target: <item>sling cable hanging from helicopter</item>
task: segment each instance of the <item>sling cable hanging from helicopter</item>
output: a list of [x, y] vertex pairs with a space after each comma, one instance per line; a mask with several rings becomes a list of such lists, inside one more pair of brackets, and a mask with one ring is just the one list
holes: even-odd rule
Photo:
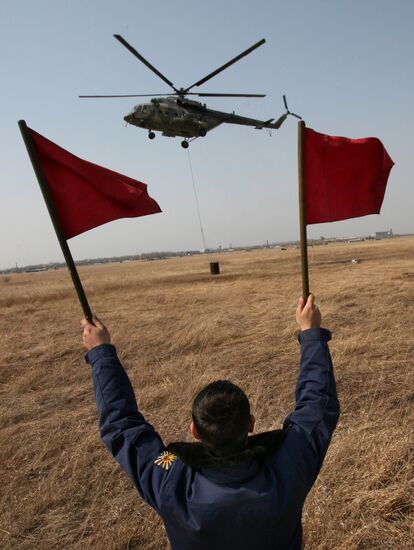
[[201, 217], [198, 198], [196, 188], [195, 182], [192, 165], [189, 149], [187, 149], [189, 165], [192, 182], [193, 189], [194, 193], [196, 206], [198, 217], [203, 247], [203, 252], [205, 252], [207, 248], [206, 243], [204, 231]]

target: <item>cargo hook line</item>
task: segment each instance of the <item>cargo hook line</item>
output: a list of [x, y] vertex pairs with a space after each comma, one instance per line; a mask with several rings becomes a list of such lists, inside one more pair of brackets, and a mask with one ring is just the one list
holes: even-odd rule
[[203, 247], [203, 252], [205, 252], [207, 248], [206, 243], [203, 226], [200, 212], [199, 203], [196, 188], [192, 165], [189, 149], [187, 149], [189, 165], [193, 188], [195, 200], [197, 211], [202, 241]]

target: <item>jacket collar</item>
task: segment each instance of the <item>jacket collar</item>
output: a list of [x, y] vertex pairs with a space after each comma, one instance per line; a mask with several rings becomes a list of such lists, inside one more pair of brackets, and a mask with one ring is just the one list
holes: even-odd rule
[[214, 469], [238, 465], [253, 461], [261, 461], [275, 453], [285, 434], [283, 430], [275, 430], [248, 437], [247, 447], [238, 454], [230, 456], [220, 456], [216, 455], [209, 449], [201, 443], [175, 442], [169, 444], [167, 448], [169, 452], [176, 454], [183, 463], [195, 469], [210, 468]]

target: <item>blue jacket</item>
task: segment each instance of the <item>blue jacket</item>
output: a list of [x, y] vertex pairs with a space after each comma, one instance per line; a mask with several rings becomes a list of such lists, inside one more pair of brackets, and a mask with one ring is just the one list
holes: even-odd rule
[[331, 339], [329, 330], [313, 328], [302, 332], [299, 336], [301, 347], [300, 373], [297, 381], [295, 410], [284, 420], [282, 437], [259, 458], [260, 453], [247, 454], [244, 460], [218, 466], [194, 467], [168, 450], [158, 434], [139, 412], [131, 383], [117, 356], [114, 345], [101, 345], [89, 351], [85, 359], [91, 364], [95, 395], [99, 414], [101, 439], [133, 482], [143, 499], [157, 511], [163, 520], [173, 550], [300, 550], [302, 540], [301, 518], [304, 501], [320, 470], [339, 416], [339, 409], [332, 363], [327, 343]]

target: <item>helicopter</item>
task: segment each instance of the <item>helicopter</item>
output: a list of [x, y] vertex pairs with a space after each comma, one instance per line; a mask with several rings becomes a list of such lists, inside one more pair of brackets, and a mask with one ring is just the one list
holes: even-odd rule
[[[162, 136], [173, 137], [179, 136], [184, 138], [181, 142], [182, 148], [188, 148], [190, 142], [200, 137], [204, 137], [210, 131], [223, 123], [251, 126], [257, 129], [279, 129], [289, 115], [302, 119], [299, 115], [289, 111], [285, 94], [283, 99], [286, 112], [276, 120], [272, 118], [264, 121], [238, 115], [234, 111], [230, 113], [211, 109], [204, 103], [190, 99], [186, 96], [209, 97], [240, 97], [261, 98], [266, 97], [265, 94], [211, 93], [197, 93], [190, 90], [203, 84], [265, 43], [265, 39], [262, 39], [203, 78], [186, 88], [178, 88], [147, 60], [120, 35], [116, 34], [114, 36], [118, 41], [171, 88], [173, 92], [159, 94], [148, 102], [136, 105], [124, 118], [127, 123], [148, 130], [148, 136], [152, 141], [156, 136], [155, 131], [162, 132]], [[79, 98], [101, 98], [150, 97], [155, 94], [126, 94], [122, 95], [80, 95]]]

